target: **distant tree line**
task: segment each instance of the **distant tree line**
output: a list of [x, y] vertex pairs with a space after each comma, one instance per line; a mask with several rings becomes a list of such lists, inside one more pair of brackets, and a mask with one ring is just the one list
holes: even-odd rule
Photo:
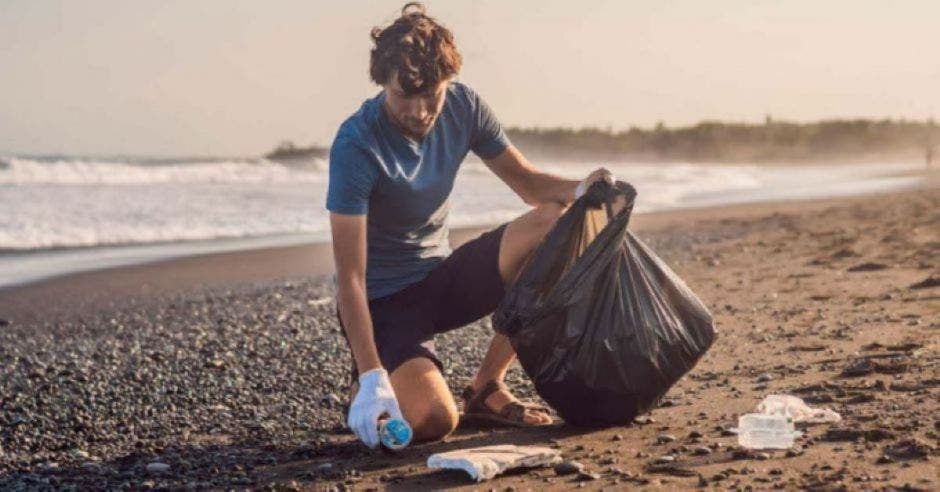
[[723, 162], [802, 162], [839, 160], [922, 159], [940, 144], [940, 128], [933, 121], [883, 120], [828, 120], [810, 123], [777, 122], [768, 116], [763, 124], [730, 123], [707, 121], [689, 127], [667, 128], [661, 123], [652, 129], [634, 128], [618, 132], [596, 128], [510, 128], [506, 131], [515, 145], [532, 159], [581, 160]]

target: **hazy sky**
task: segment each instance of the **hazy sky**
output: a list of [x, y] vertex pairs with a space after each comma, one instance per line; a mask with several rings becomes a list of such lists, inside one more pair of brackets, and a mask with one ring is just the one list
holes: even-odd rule
[[[552, 1], [428, 0], [429, 13], [454, 31], [465, 61], [460, 79], [474, 87], [489, 102], [505, 125], [542, 126], [651, 126], [661, 120], [673, 127], [708, 119], [759, 121], [768, 113], [779, 119], [808, 120], [832, 117], [923, 118], [940, 116], [940, 1], [826, 0]], [[328, 145], [340, 123], [378, 89], [368, 81], [369, 28], [393, 21], [403, 1], [89, 0], [85, 1], [3, 0], [0, 9], [0, 152], [194, 155], [252, 155], [265, 152], [283, 139]]]

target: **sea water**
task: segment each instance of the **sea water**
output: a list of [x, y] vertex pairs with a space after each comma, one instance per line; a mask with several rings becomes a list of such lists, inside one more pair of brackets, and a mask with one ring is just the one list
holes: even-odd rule
[[[258, 158], [185, 158], [165, 159], [118, 157], [0, 155], [0, 286], [82, 269], [150, 261], [189, 254], [329, 240], [329, 220], [324, 206], [329, 172], [326, 161], [315, 159], [303, 163], [285, 164]], [[896, 189], [915, 185], [920, 178], [902, 174], [918, 166], [892, 163], [827, 166], [781, 166], [734, 164], [635, 163], [566, 163], [536, 162], [542, 169], [577, 180], [601, 164], [638, 189], [637, 212], [781, 199], [839, 195]], [[451, 227], [491, 225], [509, 221], [529, 208], [481, 162], [468, 159], [461, 167], [453, 191], [448, 221]]]

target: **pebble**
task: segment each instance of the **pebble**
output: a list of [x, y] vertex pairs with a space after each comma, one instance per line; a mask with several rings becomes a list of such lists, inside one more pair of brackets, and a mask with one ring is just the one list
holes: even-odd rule
[[773, 378], [771, 374], [767, 373], [763, 373], [755, 380], [759, 383], [765, 383], [771, 381]]
[[566, 475], [583, 472], [585, 466], [579, 462], [575, 461], [564, 461], [561, 463], [559, 463], [554, 466], [554, 470], [557, 475]]
[[697, 455], [708, 455], [713, 453], [712, 449], [706, 446], [697, 446], [693, 448], [692, 449], [692, 454]]
[[657, 443], [661, 444], [674, 442], [678, 439], [673, 435], [663, 433], [665, 434], [660, 434], [657, 438]]
[[597, 480], [601, 478], [599, 474], [583, 471], [579, 472], [576, 478], [579, 481], [592, 481]]
[[170, 471], [170, 465], [162, 462], [151, 462], [146, 465], [147, 472], [154, 474], [159, 474], [166, 473]]
[[675, 462], [675, 457], [671, 455], [665, 455], [656, 458], [653, 460], [653, 464], [667, 464]]
[[757, 453], [753, 456], [758, 460], [768, 460], [772, 457], [771, 456], [770, 454], [763, 452], [759, 452], [761, 453]]

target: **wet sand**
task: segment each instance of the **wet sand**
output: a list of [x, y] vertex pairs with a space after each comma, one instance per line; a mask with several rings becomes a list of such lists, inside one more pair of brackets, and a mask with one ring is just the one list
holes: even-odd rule
[[[940, 187], [847, 199], [737, 206], [651, 214], [637, 217], [632, 226], [710, 307], [718, 322], [719, 340], [697, 367], [670, 391], [661, 406], [632, 426], [598, 430], [559, 426], [537, 430], [461, 428], [444, 443], [416, 445], [395, 456], [368, 451], [343, 430], [341, 408], [348, 357], [333, 315], [329, 249], [322, 245], [227, 253], [75, 275], [0, 292], [0, 487], [233, 487], [437, 489], [441, 488], [534, 489], [666, 487], [839, 488], [938, 488], [936, 465], [940, 428]], [[525, 471], [474, 485], [462, 473], [432, 472], [423, 466], [430, 453], [494, 443], [550, 445], [584, 465], [589, 474], [559, 476], [550, 468]], [[771, 392], [792, 394], [842, 413], [842, 424], [811, 426], [792, 451], [746, 452], [727, 429]], [[481, 358], [492, 326], [484, 319], [438, 340], [451, 389], [460, 389]], [[523, 373], [515, 367], [508, 381], [520, 395], [535, 397]], [[671, 466], [652, 466], [662, 456], [672, 456]], [[463, 231], [456, 242], [480, 231]]]

